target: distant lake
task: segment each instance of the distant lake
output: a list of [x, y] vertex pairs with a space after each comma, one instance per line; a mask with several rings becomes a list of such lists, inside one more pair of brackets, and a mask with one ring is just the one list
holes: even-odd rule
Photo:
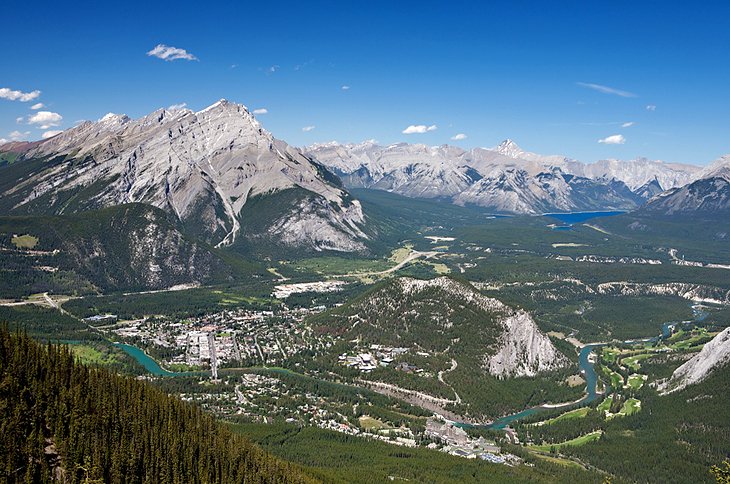
[[625, 211], [597, 211], [595, 212], [582, 212], [560, 213], [547, 213], [542, 216], [558, 219], [565, 224], [573, 224], [583, 222], [593, 218], [619, 215], [627, 212]]

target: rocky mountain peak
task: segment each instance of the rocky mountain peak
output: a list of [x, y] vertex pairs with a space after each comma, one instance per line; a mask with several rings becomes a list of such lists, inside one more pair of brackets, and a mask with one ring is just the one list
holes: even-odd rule
[[500, 143], [494, 150], [504, 155], [511, 157], [518, 157], [524, 152], [517, 144], [514, 140], [510, 139], [506, 139]]
[[68, 160], [59, 165], [52, 166], [25, 180], [6, 194], [17, 198], [16, 208], [32, 203], [38, 211], [53, 212], [64, 209], [56, 206], [60, 193], [87, 190], [88, 197], [78, 202], [84, 208], [97, 208], [135, 202], [146, 203], [170, 212], [210, 243], [217, 245], [232, 245], [242, 228], [239, 214], [251, 197], [266, 197], [285, 190], [300, 190], [301, 199], [288, 211], [281, 205], [280, 219], [271, 220], [269, 236], [292, 246], [301, 244], [319, 250], [362, 250], [364, 234], [358, 226], [365, 221], [361, 209], [322, 169], [299, 151], [265, 131], [246, 106], [222, 99], [200, 111], [159, 109], [139, 119], [111, 113], [96, 122], [84, 123], [28, 148], [22, 157], [29, 158], [63, 155]]

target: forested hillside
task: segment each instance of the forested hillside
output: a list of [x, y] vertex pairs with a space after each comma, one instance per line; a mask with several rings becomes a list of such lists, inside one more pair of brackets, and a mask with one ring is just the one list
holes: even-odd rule
[[228, 483], [233, 482], [307, 482], [311, 480], [296, 467], [274, 458], [241, 436], [233, 433], [195, 406], [183, 402], [146, 383], [120, 376], [103, 369], [85, 367], [75, 362], [72, 353], [65, 347], [39, 345], [27, 336], [0, 328], [0, 482], [48, 482], [55, 478], [70, 482]]

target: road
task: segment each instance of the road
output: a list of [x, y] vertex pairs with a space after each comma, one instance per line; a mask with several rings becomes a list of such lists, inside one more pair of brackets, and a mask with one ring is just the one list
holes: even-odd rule
[[453, 392], [455, 396], [456, 403], [461, 404], [461, 398], [451, 385], [446, 382], [443, 378], [443, 374], [454, 371], [458, 366], [458, 364], [455, 359], [452, 358], [451, 363], [451, 367], [447, 370], [442, 370], [438, 372], [438, 379], [441, 383], [450, 388]]
[[397, 271], [409, 263], [422, 257], [428, 259], [443, 254], [442, 252], [434, 251], [430, 251], [424, 252], [412, 250], [404, 260], [392, 267], [383, 271], [363, 272], [358, 272], [346, 274], [330, 276], [332, 278], [344, 277], [375, 276], [383, 276]]

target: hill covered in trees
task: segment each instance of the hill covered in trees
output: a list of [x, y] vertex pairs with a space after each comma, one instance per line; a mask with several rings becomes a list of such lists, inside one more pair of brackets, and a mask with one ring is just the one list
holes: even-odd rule
[[68, 348], [50, 345], [42, 346], [27, 336], [0, 328], [0, 481], [5, 482], [116, 482], [198, 483], [261, 482], [307, 482], [312, 481], [299, 468], [271, 456], [240, 435], [234, 433], [198, 408], [168, 395], [147, 383], [117, 375], [104, 369], [87, 367], [77, 363]]

